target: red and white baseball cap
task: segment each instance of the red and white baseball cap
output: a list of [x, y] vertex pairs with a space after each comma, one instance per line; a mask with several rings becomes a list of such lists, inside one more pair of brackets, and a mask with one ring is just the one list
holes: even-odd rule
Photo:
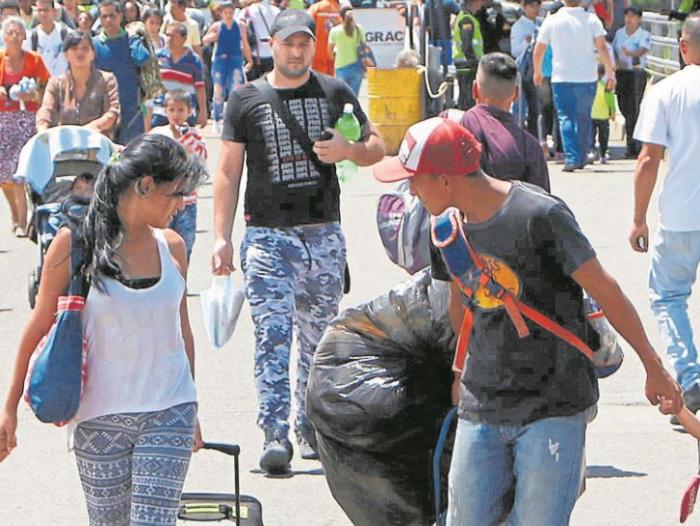
[[482, 147], [475, 137], [462, 125], [442, 117], [434, 117], [414, 124], [408, 129], [401, 144], [398, 156], [385, 159], [374, 165], [373, 172], [376, 179], [382, 182], [394, 182], [421, 174], [463, 175], [475, 172], [479, 167]]

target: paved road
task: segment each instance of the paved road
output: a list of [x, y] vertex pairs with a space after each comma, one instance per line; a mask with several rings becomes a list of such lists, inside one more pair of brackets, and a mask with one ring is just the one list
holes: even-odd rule
[[[589, 428], [587, 449], [588, 471], [587, 490], [578, 503], [571, 523], [575, 525], [670, 525], [677, 521], [680, 498], [696, 467], [696, 445], [690, 437], [672, 431], [665, 418], [648, 405], [643, 396], [643, 369], [630, 350], [621, 372], [601, 383], [602, 394], [599, 415]], [[274, 526], [344, 526], [350, 524], [328, 491], [319, 463], [294, 459], [294, 476], [289, 479], [267, 479], [256, 470], [263, 436], [255, 426], [256, 398], [252, 376], [252, 326], [246, 306], [232, 341], [218, 352], [208, 345], [202, 324], [198, 297], [192, 296], [189, 301], [197, 347], [197, 374], [203, 431], [207, 440], [240, 442], [242, 449], [242, 489], [263, 501], [265, 523]], [[65, 431], [37, 422], [23, 404], [20, 409], [19, 448], [0, 467], [0, 524], [5, 526], [66, 525], [86, 524], [83, 498], [72, 455], [66, 453]], [[646, 300], [647, 257], [632, 253], [626, 240], [631, 215], [633, 162], [624, 160], [572, 174], [561, 173], [560, 166], [551, 164], [553, 192], [568, 201], [607, 269], [617, 277], [641, 314], [654, 343], [660, 343]], [[384, 188], [373, 180], [366, 169], [343, 188], [343, 215], [354, 289], [342, 301], [346, 307], [382, 294], [405, 276], [387, 260], [380, 245], [374, 219], [376, 200]], [[26, 240], [16, 240], [5, 228], [0, 238], [0, 392], [4, 394], [21, 327], [29, 312], [26, 296], [26, 275], [37, 259], [37, 247]], [[194, 293], [208, 287], [212, 215], [211, 186], [205, 186], [200, 193], [199, 235], [194, 250], [189, 287]], [[225, 458], [202, 452], [194, 457], [186, 485], [187, 490], [228, 491], [232, 486], [231, 467]], [[9, 215], [4, 199], [0, 200], [0, 220], [5, 224]], [[210, 140], [210, 159], [218, 159], [217, 141]], [[241, 242], [242, 228], [239, 217], [234, 235], [236, 245]], [[697, 297], [691, 302], [694, 315], [699, 311]]]

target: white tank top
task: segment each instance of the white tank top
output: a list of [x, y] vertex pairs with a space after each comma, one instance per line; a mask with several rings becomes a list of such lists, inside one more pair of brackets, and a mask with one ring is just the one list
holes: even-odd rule
[[160, 259], [161, 275], [156, 285], [143, 289], [132, 289], [114, 279], [104, 279], [105, 292], [101, 292], [94, 286], [90, 288], [82, 316], [83, 333], [88, 345], [87, 378], [79, 409], [71, 424], [110, 414], [159, 411], [179, 404], [196, 401], [196, 389], [190, 370], [181, 329], [180, 304], [186, 289], [186, 283], [174, 262], [162, 230], [154, 230]]

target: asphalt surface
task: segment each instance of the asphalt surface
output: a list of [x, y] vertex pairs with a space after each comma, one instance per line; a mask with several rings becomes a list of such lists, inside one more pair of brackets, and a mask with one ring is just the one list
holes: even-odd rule
[[[677, 523], [681, 495], [696, 471], [697, 455], [695, 440], [672, 430], [667, 419], [645, 401], [643, 367], [627, 346], [625, 364], [615, 376], [602, 381], [599, 417], [589, 426], [587, 445], [587, 488], [576, 507], [571, 524], [584, 526], [637, 525], [669, 525]], [[198, 233], [191, 264], [189, 305], [197, 349], [197, 381], [204, 438], [213, 441], [233, 441], [241, 445], [242, 491], [263, 501], [265, 524], [275, 526], [342, 526], [351, 524], [330, 494], [319, 462], [294, 459], [292, 478], [270, 479], [256, 469], [263, 438], [255, 423], [257, 403], [253, 379], [253, 328], [246, 304], [233, 338], [223, 349], [216, 350], [207, 343], [197, 292], [207, 288], [210, 280], [209, 255], [213, 243], [211, 185], [200, 190]], [[38, 422], [23, 402], [19, 410], [18, 449], [0, 465], [0, 523], [4, 526], [50, 525], [55, 526], [87, 524], [85, 506], [73, 456], [66, 451], [66, 431]], [[616, 277], [638, 310], [654, 345], [660, 342], [648, 305], [646, 287], [648, 256], [633, 253], [626, 242], [632, 214], [633, 161], [614, 161], [604, 166], [597, 164], [574, 174], [561, 173], [561, 165], [550, 164], [553, 192], [569, 203], [605, 267]], [[386, 258], [377, 233], [375, 218], [376, 199], [387, 188], [373, 180], [368, 169], [364, 169], [342, 189], [342, 211], [352, 273], [352, 290], [342, 301], [345, 308], [381, 295], [406, 276]], [[25, 278], [36, 263], [39, 249], [29, 241], [14, 238], [4, 226], [0, 235], [0, 393], [4, 397], [21, 328], [29, 313]], [[232, 491], [232, 463], [217, 453], [203, 452], [194, 456], [186, 483], [186, 491]], [[5, 200], [0, 198], [0, 222], [9, 225], [9, 212]], [[218, 140], [209, 140], [211, 166], [218, 159]], [[234, 231], [234, 246], [238, 247], [244, 226], [239, 216]], [[697, 319], [698, 303], [697, 296], [691, 298], [692, 319]], [[700, 513], [688, 522], [700, 524]]]

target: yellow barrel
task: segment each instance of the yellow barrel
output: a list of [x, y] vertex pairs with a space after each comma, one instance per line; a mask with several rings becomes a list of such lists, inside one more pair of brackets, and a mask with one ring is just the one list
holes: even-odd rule
[[368, 80], [369, 116], [378, 129], [384, 141], [387, 155], [393, 155], [397, 154], [402, 140], [408, 127], [422, 119], [421, 90], [422, 72], [415, 68], [368, 68], [367, 72]]

